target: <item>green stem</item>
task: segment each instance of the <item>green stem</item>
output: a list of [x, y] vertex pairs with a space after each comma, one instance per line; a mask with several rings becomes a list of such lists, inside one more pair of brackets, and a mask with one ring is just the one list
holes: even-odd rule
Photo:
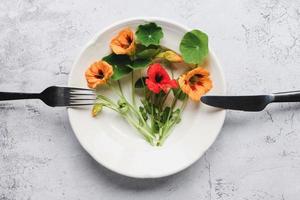
[[122, 115], [126, 120], [140, 132], [148, 141], [150, 141], [154, 139], [154, 137], [150, 134], [149, 133], [147, 130], [142, 127], [131, 118], [130, 116], [126, 115]]
[[170, 125], [168, 121], [164, 130], [164, 132], [162, 136], [159, 140], [158, 145], [161, 146], [163, 144], [170, 134], [171, 133], [170, 131], [176, 123], [179, 117], [181, 117], [182, 113], [186, 106], [188, 101], [188, 98], [185, 98], [180, 108], [180, 112], [176, 119], [175, 119]]
[[161, 91], [158, 95], [157, 102], [157, 106], [159, 109], [160, 112], [163, 106], [162, 105], [162, 100], [163, 98], [161, 97], [166, 96], [166, 94], [162, 92]]
[[105, 101], [117, 107], [117, 106], [112, 100], [107, 97], [103, 95], [97, 95], [97, 99], [99, 100], [100, 99]]
[[125, 101], [132, 110], [137, 114], [138, 114], [138, 112], [127, 100], [122, 91], [122, 88], [120, 83], [118, 80], [118, 86], [119, 90], [118, 90], [114, 87], [111, 85], [110, 85], [111, 87], [119, 97], [125, 100]]
[[151, 101], [151, 132], [154, 136], [154, 108], [155, 94], [153, 93], [151, 93], [151, 98], [150, 96], [151, 100], [150, 103]]
[[[155, 143], [156, 139], [152, 136], [150, 127], [148, 125], [142, 116], [142, 114], [134, 107], [128, 102], [123, 94], [120, 82], [118, 81], [119, 90], [116, 89], [113, 85], [109, 85], [113, 90], [120, 98], [124, 99], [129, 108], [131, 112], [129, 115], [129, 113], [123, 113], [119, 110], [119, 106], [109, 98], [103, 95], [97, 95], [97, 100], [98, 102], [104, 104], [102, 105], [113, 110], [120, 114], [127, 122], [138, 130], [145, 138], [150, 144], [155, 145]], [[139, 123], [139, 120], [137, 123], [136, 119], [141, 120], [143, 124], [142, 127]], [[132, 118], [130, 114], [136, 114], [134, 115], [137, 119]]]
[[178, 98], [175, 97], [173, 100], [171, 107], [172, 112], [177, 102]]
[[167, 98], [170, 93], [171, 90], [169, 90], [160, 103], [160, 109], [161, 111], [163, 107]]
[[124, 99], [127, 104], [132, 112], [136, 114], [137, 118], [139, 118], [142, 122], [144, 127], [145, 126], [148, 130], [152, 130], [150, 128], [142, 116], [142, 114], [133, 106], [128, 102], [122, 91], [122, 88], [120, 83], [118, 80], [118, 85], [119, 91], [111, 85], [111, 87], [117, 94], [120, 98]]
[[119, 87], [118, 85], [119, 89], [115, 88], [116, 87], [111, 84], [109, 84], [109, 86], [120, 98], [124, 96], [123, 95], [120, 88], [120, 84]]
[[132, 86], [131, 90], [132, 94], [131, 92], [132, 98], [132, 102], [134, 106], [135, 108], [136, 106], [135, 94], [134, 91], [135, 93], [134, 80], [134, 71], [132, 71], [131, 74], [131, 80]]
[[171, 113], [173, 113], [173, 110], [176, 104], [177, 100], [177, 98], [174, 98], [171, 105], [170, 110], [169, 110], [167, 119], [165, 124], [168, 124], [169, 120], [171, 116]]
[[123, 91], [121, 85], [120, 80], [117, 81], [119, 89], [122, 95], [123, 96], [124, 96]]
[[128, 122], [129, 123], [137, 129], [147, 140], [148, 141], [152, 144], [153, 144], [153, 139], [154, 139], [152, 135], [148, 132], [147, 127], [146, 128], [146, 129], [142, 127], [133, 119], [130, 116], [123, 113], [119, 111], [117, 105], [113, 104], [112, 104], [105, 99], [99, 99], [103, 101], [103, 106], [104, 106], [113, 110], [120, 114], [123, 118], [125, 118]]

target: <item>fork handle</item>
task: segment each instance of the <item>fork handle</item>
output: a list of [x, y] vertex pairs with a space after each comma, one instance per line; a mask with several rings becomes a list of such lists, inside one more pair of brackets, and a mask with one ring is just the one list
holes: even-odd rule
[[21, 93], [5, 92], [0, 92], [0, 101], [11, 100], [29, 99], [38, 99], [40, 98], [40, 94], [36, 93]]
[[290, 92], [286, 92], [276, 93], [272, 94], [274, 95], [274, 99], [273, 102], [300, 102], [300, 91], [292, 91]]

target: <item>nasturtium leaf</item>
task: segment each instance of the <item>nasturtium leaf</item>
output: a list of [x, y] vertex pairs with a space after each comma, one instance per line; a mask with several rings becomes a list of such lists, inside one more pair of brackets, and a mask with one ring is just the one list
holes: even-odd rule
[[162, 39], [163, 37], [163, 35], [162, 28], [156, 25], [158, 24], [152, 22], [147, 24], [141, 25], [139, 25], [137, 30], [135, 34], [136, 34], [138, 42], [146, 46], [153, 45], [159, 45], [161, 37]]
[[146, 85], [146, 78], [148, 77], [142, 77], [138, 79], [135, 83], [135, 88], [144, 88]]
[[180, 51], [183, 57], [183, 59], [186, 63], [193, 64], [202, 64], [206, 58], [208, 54], [209, 50], [208, 49], [208, 37], [205, 33], [198, 30], [193, 30], [191, 31], [186, 33], [183, 37], [180, 44]]
[[150, 46], [152, 46], [156, 47], [156, 45], [151, 45], [147, 47], [146, 46], [139, 43], [136, 44], [135, 54], [137, 54], [142, 51], [148, 48], [150, 48]]
[[118, 80], [122, 78], [126, 75], [130, 73], [133, 70], [127, 66], [131, 64], [131, 62], [130, 57], [127, 55], [121, 55], [113, 54], [113, 53], [107, 56], [102, 59], [103, 60], [107, 62], [111, 65], [112, 65], [113, 69], [113, 74], [112, 79], [114, 80]]
[[136, 56], [137, 58], [141, 58], [145, 59], [145, 58], [147, 59], [152, 58], [157, 55], [160, 51], [160, 49], [149, 48], [148, 50], [148, 48], [142, 51], [137, 53]]
[[133, 61], [132, 62], [132, 63], [127, 66], [134, 70], [142, 69], [148, 66], [151, 62], [151, 60], [149, 59], [137, 59]]
[[163, 48], [159, 45], [152, 45], [146, 46], [140, 43], [137, 43], [136, 46], [135, 53], [137, 54], [147, 49], [161, 49]]

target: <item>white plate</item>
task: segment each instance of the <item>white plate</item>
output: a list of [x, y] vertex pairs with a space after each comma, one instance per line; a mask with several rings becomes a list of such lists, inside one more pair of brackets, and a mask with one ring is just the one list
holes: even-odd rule
[[[190, 101], [183, 114], [182, 120], [175, 128], [162, 147], [154, 147], [148, 144], [139, 134], [136, 130], [125, 122], [118, 114], [106, 109], [96, 118], [91, 118], [90, 109], [68, 109], [69, 119], [74, 132], [79, 141], [86, 151], [97, 161], [104, 166], [113, 171], [128, 176], [138, 178], [156, 178], [170, 175], [178, 172], [186, 168], [198, 160], [214, 141], [218, 134], [223, 124], [225, 116], [225, 111], [213, 108], [200, 103], [196, 104]], [[179, 44], [182, 37], [189, 29], [176, 23], [161, 19], [153, 18], [140, 18], [136, 19], [130, 19], [114, 24], [98, 33], [95, 38], [91, 40], [83, 50], [73, 66], [69, 79], [69, 86], [87, 87], [84, 73], [88, 66], [95, 61], [100, 59], [109, 53], [109, 43], [112, 37], [121, 29], [125, 27], [130, 27], [134, 29], [139, 25], [150, 21], [154, 21], [162, 27], [164, 32], [164, 37], [161, 41], [163, 45], [179, 52]], [[208, 69], [211, 73], [214, 87], [208, 94], [225, 94], [225, 83], [223, 73], [221, 67], [211, 49], [210, 52]]]

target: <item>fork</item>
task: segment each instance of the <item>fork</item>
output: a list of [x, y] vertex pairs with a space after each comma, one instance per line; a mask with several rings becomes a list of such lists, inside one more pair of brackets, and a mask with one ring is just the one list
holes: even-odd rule
[[[69, 107], [82, 106], [93, 105], [95, 100], [96, 100], [95, 94], [95, 90], [82, 88], [68, 87], [64, 87], [52, 86], [45, 89], [45, 90], [40, 93], [26, 93], [4, 92], [0, 92], [0, 101], [12, 100], [31, 99], [38, 99], [42, 100], [45, 104], [51, 107]], [[86, 98], [86, 96], [91, 96], [90, 98]]]

